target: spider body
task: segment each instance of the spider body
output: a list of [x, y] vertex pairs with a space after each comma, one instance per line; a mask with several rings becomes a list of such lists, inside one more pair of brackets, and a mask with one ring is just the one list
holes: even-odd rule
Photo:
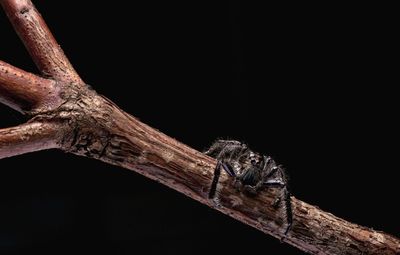
[[290, 228], [292, 223], [292, 214], [290, 198], [290, 193], [287, 184], [287, 176], [283, 168], [274, 161], [271, 157], [259, 154], [249, 149], [247, 145], [235, 140], [218, 140], [204, 153], [210, 156], [216, 158], [218, 162], [214, 172], [214, 176], [209, 193], [210, 200], [215, 197], [218, 182], [222, 168], [233, 180], [233, 184], [236, 189], [248, 195], [257, 195], [264, 187], [275, 187], [279, 189], [279, 196], [276, 201], [281, 206], [287, 226], [284, 234], [286, 235]]

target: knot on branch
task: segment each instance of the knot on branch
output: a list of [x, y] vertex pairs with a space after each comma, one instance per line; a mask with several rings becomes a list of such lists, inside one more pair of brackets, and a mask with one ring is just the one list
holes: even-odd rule
[[45, 123], [56, 122], [60, 123], [64, 131], [64, 136], [59, 142], [59, 147], [65, 151], [94, 158], [100, 158], [105, 152], [110, 140], [110, 135], [107, 129], [112, 125], [111, 110], [110, 105], [89, 86], [83, 86], [70, 83], [59, 83], [61, 103], [57, 106], [50, 109], [51, 110], [30, 113], [31, 118], [30, 122], [38, 122]]
[[102, 157], [110, 141], [110, 133], [107, 126], [112, 126], [113, 121], [111, 117], [111, 113], [112, 111], [108, 105], [104, 103], [104, 99], [93, 91], [89, 85], [84, 87], [77, 87], [67, 90], [68, 93], [62, 95], [65, 101], [63, 105], [57, 109], [57, 116], [64, 119], [71, 130], [62, 142], [62, 147], [64, 151], [93, 158], [98, 158]]

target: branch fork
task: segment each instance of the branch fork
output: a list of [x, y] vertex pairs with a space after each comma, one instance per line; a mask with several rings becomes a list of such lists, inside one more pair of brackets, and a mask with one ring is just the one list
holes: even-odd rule
[[[76, 72], [49, 30], [43, 19], [30, 0], [0, 0], [1, 5], [40, 71], [42, 76], [29, 73], [0, 60], [0, 102], [30, 117], [29, 121], [16, 127], [0, 129], [0, 159], [40, 150], [56, 148], [71, 153], [92, 158], [135, 171], [149, 178], [157, 181], [221, 212], [277, 238], [282, 239], [283, 220], [273, 205], [276, 197], [273, 190], [266, 191], [254, 197], [248, 197], [236, 191], [225, 174], [221, 174], [218, 193], [218, 203], [207, 198], [217, 161], [181, 143], [150, 127], [118, 108], [113, 102], [98, 94], [83, 82]], [[293, 227], [283, 241], [311, 254], [400, 254], [400, 240], [393, 236], [348, 222], [292, 197], [293, 217]]]

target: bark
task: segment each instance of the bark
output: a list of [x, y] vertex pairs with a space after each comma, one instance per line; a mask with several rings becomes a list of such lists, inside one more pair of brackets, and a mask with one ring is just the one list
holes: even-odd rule
[[63, 137], [63, 132], [62, 127], [55, 122], [46, 122], [44, 123], [33, 121], [14, 127], [10, 128], [0, 129], [0, 158], [10, 157], [30, 152], [54, 148], [59, 148], [57, 142], [59, 138]]
[[54, 80], [45, 79], [24, 71], [8, 64], [0, 60], [0, 102], [1, 102], [18, 111], [25, 113], [36, 110], [38, 112], [47, 110], [55, 107], [60, 102], [58, 93], [59, 91]]
[[41, 72], [46, 76], [52, 77], [58, 80], [79, 83], [83, 83], [81, 79], [74, 69], [50, 31], [42, 17], [30, 0], [16, 0], [12, 1], [2, 0], [0, 2], [9, 19], [17, 33], [23, 42], [35, 63]]
[[[208, 200], [208, 194], [216, 164], [215, 160], [142, 123], [120, 109], [112, 102], [81, 82], [51, 35], [37, 11], [28, 0], [0, 0], [5, 10], [24, 41], [40, 69], [54, 78], [56, 82], [27, 74], [6, 64], [2, 67], [24, 74], [17, 79], [10, 76], [9, 72], [0, 71], [0, 93], [4, 101], [16, 109], [21, 109], [26, 101], [34, 111], [30, 111], [31, 121], [16, 128], [0, 129], [0, 158], [11, 156], [42, 149], [56, 148], [78, 155], [92, 158], [135, 171], [149, 178], [159, 182], [219, 211], [311, 254], [400, 254], [400, 240], [387, 234], [347, 222], [304, 202], [292, 197], [293, 217], [293, 225], [290, 232], [284, 237], [284, 222], [279, 209], [274, 206], [277, 191], [271, 188], [254, 197], [249, 197], [237, 191], [231, 184], [231, 179], [223, 172], [218, 185], [216, 199]], [[39, 89], [42, 85], [45, 91], [51, 91], [53, 96], [47, 97]], [[48, 103], [48, 107], [38, 108], [33, 105]], [[41, 43], [34, 42], [37, 38]]]
[[64, 104], [55, 111], [39, 115], [35, 118], [43, 122], [57, 119], [71, 127], [59, 143], [60, 148], [64, 151], [92, 158], [135, 171], [149, 178], [157, 181], [217, 210], [301, 249], [312, 254], [400, 254], [400, 240], [387, 234], [350, 223], [292, 197], [292, 203], [294, 220], [292, 230], [285, 237], [283, 233], [285, 228], [280, 210], [273, 205], [277, 195], [274, 189], [267, 190], [255, 197], [249, 197], [237, 191], [231, 184], [231, 179], [223, 173], [218, 184], [217, 199], [212, 200], [208, 199], [208, 194], [211, 184], [216, 161], [193, 149], [144, 124], [120, 109], [112, 102], [89, 89], [84, 90], [78, 89]]

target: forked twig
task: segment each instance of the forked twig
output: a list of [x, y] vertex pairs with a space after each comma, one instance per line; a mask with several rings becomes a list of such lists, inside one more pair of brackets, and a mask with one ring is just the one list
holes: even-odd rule
[[277, 209], [273, 206], [276, 196], [273, 190], [266, 191], [254, 197], [245, 196], [234, 189], [225, 173], [221, 174], [218, 186], [218, 201], [209, 199], [208, 195], [217, 161], [197, 151], [142, 123], [120, 109], [113, 103], [87, 87], [75, 71], [47, 27], [41, 16], [29, 0], [0, 0], [1, 4], [39, 69], [46, 78], [41, 78], [0, 61], [0, 101], [32, 118], [29, 122], [13, 128], [0, 129], [0, 158], [8, 157], [44, 149], [56, 148], [79, 155], [97, 159], [135, 171], [161, 183], [213, 208], [279, 239], [304, 251], [315, 254], [400, 254], [400, 240], [393, 236], [348, 222], [292, 197], [293, 217], [293, 225], [291, 231], [283, 237], [283, 220]]

